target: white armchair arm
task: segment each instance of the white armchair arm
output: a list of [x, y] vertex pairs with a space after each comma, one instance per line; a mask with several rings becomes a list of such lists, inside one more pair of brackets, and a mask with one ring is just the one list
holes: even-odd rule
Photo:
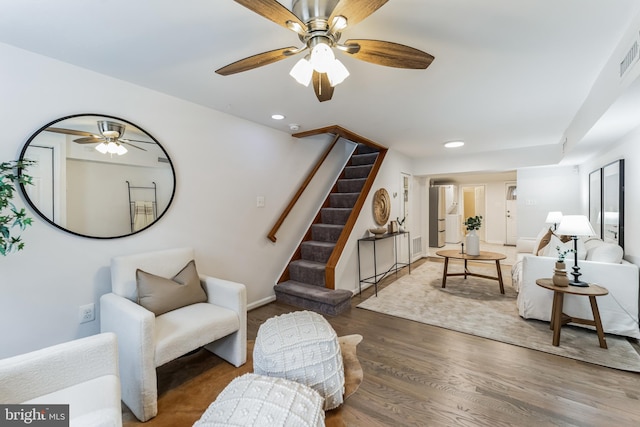
[[122, 384], [122, 399], [136, 416], [139, 420], [146, 421], [157, 414], [157, 383], [155, 367], [155, 317], [153, 313], [128, 299], [112, 293], [102, 295], [100, 302], [100, 311], [101, 331], [114, 332], [117, 336], [119, 343], [120, 376]]
[[205, 346], [210, 351], [228, 361], [237, 367], [243, 365], [246, 361], [247, 321], [246, 287], [242, 284], [222, 279], [201, 275], [200, 277], [207, 294], [209, 303], [230, 309], [237, 313], [240, 326], [238, 331], [230, 335]]

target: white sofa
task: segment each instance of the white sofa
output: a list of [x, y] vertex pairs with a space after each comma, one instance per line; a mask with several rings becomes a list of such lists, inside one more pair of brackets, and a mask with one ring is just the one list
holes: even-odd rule
[[115, 334], [105, 333], [79, 339], [20, 355], [0, 360], [0, 404], [69, 404], [70, 426], [122, 426], [120, 381], [118, 371], [117, 347]]
[[137, 303], [136, 271], [139, 269], [157, 276], [169, 278], [194, 259], [194, 251], [190, 248], [179, 248], [124, 256], [112, 258], [111, 265], [112, 293], [105, 294], [100, 298], [101, 318], [101, 330], [116, 333], [119, 345], [120, 373], [122, 384], [122, 400], [139, 420], [146, 421], [157, 415], [157, 387], [156, 368], [201, 347], [205, 348], [237, 367], [245, 364], [247, 339], [246, 326], [246, 287], [242, 284], [207, 276], [200, 275], [200, 282], [206, 293], [206, 301], [188, 305], [157, 315]]
[[[614, 248], [598, 239], [588, 239], [583, 246], [583, 253], [579, 255], [578, 265], [582, 274], [581, 280], [602, 285], [610, 291], [608, 295], [596, 298], [602, 321], [604, 332], [634, 338], [640, 338], [640, 330], [638, 322], [640, 289], [639, 272], [638, 266], [621, 259], [623, 250], [618, 245]], [[532, 253], [518, 253], [518, 260], [511, 271], [514, 286], [518, 292], [517, 304], [519, 313], [523, 318], [550, 321], [553, 298], [552, 292], [535, 284], [536, 279], [552, 276], [556, 260], [556, 256], [537, 256]], [[563, 312], [570, 316], [591, 319], [592, 313], [588, 298], [565, 294]], [[519, 242], [518, 249], [534, 251], [535, 244]], [[566, 259], [567, 271], [571, 273], [575, 258], [572, 255]], [[555, 254], [555, 243], [551, 242], [551, 249]], [[619, 252], [619, 260], [612, 255]], [[580, 326], [594, 329], [590, 326], [575, 324]], [[609, 262], [601, 262], [597, 260], [604, 260]], [[550, 255], [548, 249], [545, 254]]]

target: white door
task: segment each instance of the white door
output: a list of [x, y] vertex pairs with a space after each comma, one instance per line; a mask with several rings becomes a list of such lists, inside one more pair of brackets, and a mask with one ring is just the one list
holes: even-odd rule
[[506, 232], [505, 245], [515, 245], [517, 238], [517, 188], [516, 183], [506, 183], [506, 213], [505, 211], [506, 218]]
[[[404, 221], [401, 227], [406, 230], [411, 231], [410, 224], [410, 214], [411, 176], [405, 173], [401, 173], [400, 201], [398, 221]], [[408, 252], [410, 243], [408, 235], [406, 234], [398, 238], [398, 262], [406, 262], [409, 256]]]

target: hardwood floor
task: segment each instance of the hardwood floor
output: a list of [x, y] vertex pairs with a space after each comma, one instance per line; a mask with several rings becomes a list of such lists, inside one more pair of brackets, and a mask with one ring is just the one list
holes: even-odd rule
[[[339, 335], [361, 334], [364, 338], [358, 347], [358, 356], [364, 371], [364, 380], [357, 392], [344, 403], [343, 418], [348, 426], [634, 426], [640, 425], [640, 375], [598, 366], [565, 358], [356, 308], [357, 304], [374, 294], [371, 287], [352, 299], [352, 308], [343, 315], [327, 318]], [[275, 302], [248, 312], [248, 339], [255, 339], [259, 325], [272, 316], [292, 311], [298, 308]], [[392, 276], [382, 287], [392, 281]]]

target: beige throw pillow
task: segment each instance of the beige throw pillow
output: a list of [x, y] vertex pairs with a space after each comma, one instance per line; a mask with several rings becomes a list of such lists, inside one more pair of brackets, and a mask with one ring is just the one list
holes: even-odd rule
[[553, 234], [553, 233], [550, 227], [542, 236], [539, 236], [539, 240], [537, 240], [537, 246], [534, 247], [534, 254], [537, 255], [542, 255], [543, 251], [545, 248], [549, 243]]
[[138, 304], [151, 311], [157, 316], [172, 310], [196, 303], [207, 301], [207, 296], [202, 286], [196, 269], [195, 262], [192, 260], [177, 274], [171, 279], [169, 279], [140, 270], [136, 270], [136, 280], [138, 295]]

